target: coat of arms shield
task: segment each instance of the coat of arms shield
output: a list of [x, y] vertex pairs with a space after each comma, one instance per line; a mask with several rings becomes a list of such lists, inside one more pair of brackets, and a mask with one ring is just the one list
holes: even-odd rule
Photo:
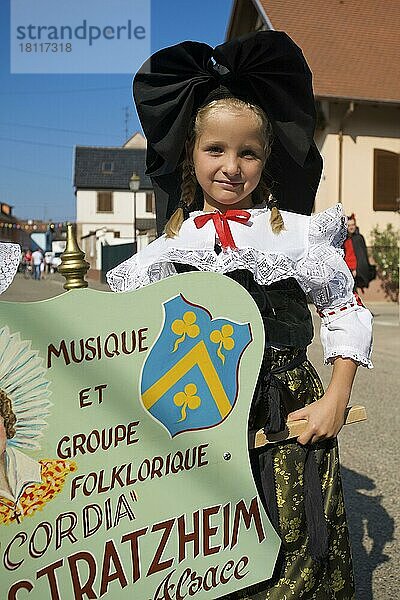
[[222, 422], [234, 408], [238, 393], [238, 373], [241, 357], [252, 339], [250, 323], [238, 323], [223, 317], [213, 318], [207, 308], [192, 303], [181, 294], [164, 303], [164, 321], [161, 331], [147, 357], [143, 367], [141, 382], [141, 398], [144, 408], [167, 429], [172, 437], [186, 431], [210, 428]]

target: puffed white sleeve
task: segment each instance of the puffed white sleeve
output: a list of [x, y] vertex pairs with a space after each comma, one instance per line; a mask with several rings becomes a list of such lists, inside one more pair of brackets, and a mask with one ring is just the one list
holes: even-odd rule
[[17, 271], [21, 257], [21, 247], [17, 244], [5, 242], [6, 243], [0, 242], [0, 294], [4, 292], [9, 287], [13, 280]]
[[332, 363], [336, 357], [351, 358], [359, 365], [372, 368], [371, 356], [372, 346], [372, 316], [369, 310], [364, 307], [357, 295], [353, 293], [354, 280], [343, 258], [342, 245], [347, 233], [346, 218], [343, 214], [343, 206], [339, 204], [327, 210], [310, 216], [308, 251], [306, 256], [299, 264], [300, 283], [305, 292], [308, 293], [314, 303], [321, 318], [320, 336], [324, 352], [325, 364]]
[[164, 237], [160, 237], [151, 243], [140, 252], [134, 255], [111, 270], [106, 275], [107, 281], [112, 291], [117, 292], [123, 292], [135, 290], [150, 284], [161, 280], [177, 273], [174, 265], [163, 257], [163, 250], [165, 243]]

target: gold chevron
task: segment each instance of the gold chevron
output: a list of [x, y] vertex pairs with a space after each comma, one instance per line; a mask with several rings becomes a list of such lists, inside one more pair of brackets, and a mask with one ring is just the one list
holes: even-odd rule
[[209, 387], [210, 391], [222, 418], [225, 418], [229, 413], [232, 407], [210, 357], [204, 341], [200, 341], [181, 359], [166, 373], [147, 390], [142, 395], [142, 400], [145, 407], [149, 409], [174, 385], [191, 369], [196, 365], [198, 365], [203, 376]]

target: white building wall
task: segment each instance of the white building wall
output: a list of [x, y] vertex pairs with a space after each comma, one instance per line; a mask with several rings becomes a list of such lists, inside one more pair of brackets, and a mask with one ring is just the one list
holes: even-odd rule
[[[76, 195], [77, 211], [77, 221], [78, 235], [81, 247], [90, 263], [91, 268], [101, 270], [101, 245], [105, 243], [112, 245], [134, 243], [134, 194], [127, 191], [113, 191], [113, 212], [97, 212], [97, 195], [99, 190], [78, 190]], [[148, 219], [156, 217], [153, 212], [146, 212], [146, 192], [136, 192], [136, 219]], [[151, 240], [148, 234], [140, 235], [137, 231], [137, 238], [138, 250], [143, 249]], [[114, 237], [114, 232], [119, 232], [119, 237]], [[96, 233], [87, 237], [92, 232]]]
[[[133, 223], [134, 207], [134, 196], [132, 192], [118, 191], [113, 191], [113, 212], [97, 212], [97, 191], [87, 190], [78, 190], [77, 195], [77, 222], [84, 223], [129, 223]], [[151, 212], [146, 212], [146, 193], [142, 192], [136, 192], [136, 214], [137, 218], [150, 218], [155, 215]]]

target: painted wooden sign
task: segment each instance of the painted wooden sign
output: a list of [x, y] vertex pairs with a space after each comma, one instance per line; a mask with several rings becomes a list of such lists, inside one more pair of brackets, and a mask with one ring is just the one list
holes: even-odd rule
[[0, 596], [9, 600], [83, 600], [100, 598], [154, 600], [172, 600], [217, 598], [271, 577], [280, 543], [265, 514], [252, 479], [247, 450], [247, 416], [263, 353], [264, 333], [261, 317], [251, 297], [235, 282], [216, 274], [190, 273], [170, 278], [136, 292], [121, 295], [80, 289], [40, 303], [0, 303], [0, 550], [1, 563]]

